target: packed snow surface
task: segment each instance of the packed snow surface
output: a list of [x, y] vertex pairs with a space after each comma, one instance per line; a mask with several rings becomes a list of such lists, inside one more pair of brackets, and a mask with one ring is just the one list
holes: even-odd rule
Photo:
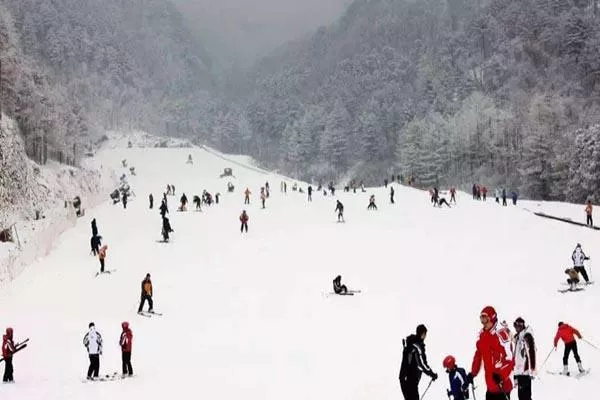
[[[599, 285], [592, 285], [577, 293], [558, 294], [577, 241], [591, 258], [588, 269], [595, 278], [595, 259], [600, 259], [596, 231], [534, 216], [521, 208], [474, 201], [460, 192], [456, 208], [432, 208], [427, 192], [396, 186], [396, 204], [390, 204], [387, 188], [368, 189], [366, 193], [335, 193], [344, 204], [346, 223], [336, 223], [335, 198], [315, 192], [310, 204], [305, 193], [292, 192], [290, 179], [287, 195], [280, 193], [280, 178], [235, 164], [199, 148], [167, 149], [108, 149], [98, 154], [104, 165], [117, 169], [117, 176], [129, 171], [120, 164], [125, 158], [138, 174], [128, 179], [136, 195], [126, 208], [108, 202], [88, 211], [75, 227], [62, 235], [53, 253], [34, 264], [0, 292], [0, 327], [13, 326], [16, 340], [31, 337], [30, 346], [14, 357], [16, 385], [0, 385], [2, 399], [242, 399], [401, 399], [398, 376], [403, 340], [421, 322], [430, 329], [426, 341], [429, 364], [441, 375], [426, 396], [432, 399], [446, 398], [447, 378], [440, 363], [447, 354], [454, 354], [460, 366], [470, 369], [482, 308], [490, 303], [510, 325], [520, 315], [534, 329], [540, 365], [550, 351], [558, 320], [577, 326], [587, 340], [600, 343]], [[562, 343], [532, 385], [535, 399], [588, 400], [596, 399], [600, 352], [580, 341], [580, 351], [585, 367], [593, 367], [590, 375], [579, 380], [545, 373], [561, 368]], [[122, 381], [83, 383], [89, 361], [82, 340], [92, 320], [105, 339], [100, 373], [121, 371], [119, 340], [121, 321], [130, 321], [134, 336], [132, 361], [136, 377]], [[179, 198], [184, 191], [190, 201], [204, 189], [222, 194], [219, 204], [200, 211], [175, 212]], [[155, 309], [165, 315], [146, 318], [136, 314], [141, 281], [148, 271], [153, 276]], [[99, 231], [108, 247], [106, 266], [115, 272], [94, 277], [100, 266], [89, 247], [91, 219], [96, 217]], [[168, 196], [173, 242], [159, 244], [161, 221], [157, 208], [167, 183], [175, 185], [176, 196]], [[354, 296], [331, 296], [331, 281], [341, 273], [344, 285], [363, 292]], [[235, 192], [227, 193], [226, 184], [231, 178], [218, 178], [225, 167], [233, 167]], [[249, 234], [240, 234], [238, 217], [243, 208], [249, 212]], [[268, 180], [272, 191], [264, 210], [260, 208], [259, 191]], [[369, 194], [376, 194], [378, 211], [366, 210]], [[483, 372], [476, 379], [478, 398], [484, 399]], [[252, 192], [250, 205], [243, 205], [243, 191], [248, 187]], [[155, 209], [148, 209], [148, 193], [154, 193]], [[429, 381], [426, 376], [421, 380], [421, 394]], [[194, 165], [185, 163], [191, 153]]]

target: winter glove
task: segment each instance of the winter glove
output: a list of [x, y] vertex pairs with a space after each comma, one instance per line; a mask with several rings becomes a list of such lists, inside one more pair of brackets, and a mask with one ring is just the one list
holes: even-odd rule
[[502, 377], [497, 373], [493, 373], [492, 376], [493, 381], [497, 384], [500, 385], [502, 382]]
[[467, 400], [469, 399], [469, 390], [467, 389], [468, 390], [464, 390], [463, 393], [464, 399]]
[[438, 374], [434, 373], [432, 373], [431, 377], [432, 381], [433, 381], [437, 380], [438, 376]]
[[467, 378], [467, 384], [473, 384], [473, 381], [474, 377], [472, 373], [470, 373], [472, 372], [468, 373]]

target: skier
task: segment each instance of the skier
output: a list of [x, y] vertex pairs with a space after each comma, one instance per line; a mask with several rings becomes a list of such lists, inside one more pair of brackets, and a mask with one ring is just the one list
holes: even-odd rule
[[384, 185], [387, 190], [388, 183], [388, 180], [386, 179], [384, 179]]
[[104, 274], [105, 262], [107, 248], [107, 246], [105, 243], [100, 249], [98, 253], [98, 257], [100, 262], [100, 272]]
[[5, 335], [3, 335], [2, 350], [2, 356], [4, 360], [5, 364], [5, 368], [3, 378], [4, 383], [10, 383], [14, 382], [14, 377], [13, 375], [14, 371], [12, 361], [13, 355], [17, 350], [13, 338], [13, 328], [9, 327], [6, 330]]
[[511, 194], [512, 202], [515, 207], [517, 204], [518, 195], [517, 195], [516, 191], [512, 191]]
[[171, 185], [171, 192], [173, 193], [171, 193], [174, 197], [175, 195], [175, 186], [173, 185]]
[[149, 196], [149, 208], [152, 209], [153, 209], [153, 196], [151, 193]]
[[452, 188], [451, 186], [450, 191], [451, 196], [450, 203], [454, 202], [456, 205], [456, 190], [453, 186]]
[[377, 207], [375, 203], [375, 196], [373, 195], [371, 195], [369, 199], [369, 203], [367, 209], [370, 210], [374, 209], [377, 210]]
[[122, 372], [123, 376], [133, 376], [133, 370], [131, 362], [132, 342], [132, 332], [129, 327], [129, 323], [125, 321], [121, 323], [122, 331], [119, 343], [121, 348], [122, 356]]
[[311, 185], [309, 185], [308, 188], [308, 201], [311, 202], [312, 202], [312, 195], [313, 189]]
[[495, 202], [499, 204], [499, 202], [500, 192], [498, 188], [496, 188], [495, 191]]
[[584, 261], [589, 259], [582, 250], [581, 245], [577, 243], [576, 247], [572, 254], [572, 259], [575, 270], [582, 275], [586, 283], [589, 284], [589, 279], [584, 265]]
[[443, 366], [446, 370], [449, 376], [450, 389], [446, 391], [450, 399], [451, 395], [455, 400], [464, 400], [469, 399], [469, 384], [467, 381], [467, 375], [465, 370], [457, 366], [455, 358], [451, 355], [449, 355], [443, 359]]
[[179, 210], [182, 211], [187, 211], [187, 208], [186, 208], [188, 200], [184, 192], [182, 196], [180, 199], [180, 206]]
[[488, 191], [487, 187], [483, 186], [481, 190], [482, 195], [483, 197], [483, 201], [486, 201], [487, 199], [487, 195]]
[[421, 378], [422, 372], [431, 377], [432, 381], [436, 380], [438, 375], [432, 371], [427, 362], [425, 351], [425, 346], [424, 342], [427, 332], [427, 328], [422, 324], [417, 326], [416, 331], [416, 335], [412, 334], [403, 340], [403, 356], [399, 375], [400, 385], [405, 400], [419, 400], [418, 386]]
[[510, 397], [510, 393], [513, 387], [513, 384], [510, 377], [513, 369], [514, 364], [512, 358], [511, 338], [508, 329], [502, 324], [498, 325], [497, 315], [495, 309], [490, 306], [486, 306], [482, 311], [480, 315], [480, 321], [483, 326], [476, 344], [476, 351], [473, 358], [472, 368], [468, 376], [469, 383], [473, 383], [473, 377], [477, 376], [480, 370], [482, 362], [484, 367], [487, 390], [486, 395], [486, 400], [505, 400]]
[[265, 193], [264, 187], [261, 188], [260, 196], [262, 207], [262, 209], [265, 209], [266, 194]]
[[193, 164], [193, 161], [191, 153], [190, 155], [189, 153], [187, 163], [189, 164]]
[[93, 378], [97, 378], [99, 374], [100, 362], [100, 358], [99, 358], [102, 353], [102, 337], [100, 333], [96, 331], [94, 322], [89, 323], [89, 330], [84, 337], [83, 343], [86, 348], [88, 352], [90, 363], [88, 370], [87, 377], [88, 380], [92, 380]]
[[567, 282], [569, 285], [569, 290], [571, 291], [575, 291], [578, 283], [580, 282], [579, 275], [579, 274], [575, 268], [566, 268], [565, 272], [569, 277], [567, 278]]
[[199, 196], [195, 195], [193, 198], [193, 202], [197, 211], [201, 211], [201, 200]]
[[241, 223], [241, 231], [243, 234], [244, 230], [247, 232], [248, 232], [248, 223], [249, 217], [245, 209], [242, 213], [239, 218], [239, 219]]
[[159, 209], [162, 217], [165, 218], [165, 215], [169, 212], [168, 210], [167, 203], [163, 198], [163, 200]]
[[343, 214], [344, 210], [344, 207], [340, 200], [337, 200], [336, 208], [333, 210], [338, 212], [337, 219], [338, 217], [338, 222], [345, 222]]
[[[268, 181], [266, 182], [265, 183], [266, 197], [269, 198], [270, 194], [270, 186]], [[218, 201], [217, 202], [218, 204]]]
[[477, 200], [477, 188], [476, 184], [473, 184], [472, 189], [472, 193], [474, 201], [476, 198]]
[[250, 204], [250, 196], [251, 192], [250, 192], [249, 188], [247, 188], [244, 193], [245, 197], [244, 204]]
[[333, 281], [333, 287], [334, 293], [344, 295], [348, 293], [348, 290], [346, 286], [341, 284], [341, 279], [342, 279], [341, 275], [338, 275]]
[[395, 192], [393, 186], [390, 186], [390, 200], [391, 204], [392, 204], [396, 203], [394, 201], [394, 196]]
[[96, 219], [94, 218], [91, 223], [92, 232], [92, 236], [97, 236], [98, 234], [98, 230], [96, 222]]
[[128, 196], [127, 193], [128, 192], [123, 192], [122, 197], [122, 201], [124, 209], [126, 209]]
[[438, 203], [439, 197], [439, 191], [437, 187], [434, 187], [432, 192], [431, 193], [431, 201], [435, 207]]
[[174, 231], [171, 226], [170, 223], [169, 219], [165, 216], [163, 216], [162, 219], [162, 228], [161, 233], [163, 237], [163, 241], [167, 242], [169, 239], [169, 233], [174, 232]]
[[99, 250], [100, 245], [101, 247], [101, 242], [102, 238], [101, 236], [95, 235], [94, 237], [93, 235], [90, 241], [91, 247], [91, 251], [94, 256], [98, 254]]
[[171, 195], [171, 188], [170, 184], [167, 184], [166, 190], [167, 189], [165, 196], [167, 195]]
[[586, 225], [591, 226], [593, 226], [593, 221], [592, 216], [593, 208], [592, 201], [588, 199], [587, 204], [585, 210], [587, 218], [586, 219]]
[[515, 365], [514, 372], [514, 376], [518, 389], [518, 396], [519, 400], [531, 400], [531, 383], [536, 370], [536, 351], [534, 339], [531, 330], [525, 323], [523, 318], [519, 317], [515, 320], [513, 325], [516, 331], [514, 338], [515, 347], [514, 356], [514, 361]]
[[502, 199], [502, 206], [507, 206], [506, 195], [506, 190], [507, 189], [503, 188], [501, 193]]
[[439, 199], [438, 197], [438, 203], [437, 203], [440, 208], [441, 208], [443, 204], [447, 205], [449, 209], [450, 208], [450, 204], [448, 202], [444, 197], [440, 197]]
[[[219, 201], [220, 193], [216, 192], [218, 193], [215, 193], [215, 203], [218, 204], [219, 204]], [[269, 193], [267, 190], [267, 198], [269, 194]]]
[[148, 301], [149, 307], [148, 312], [151, 313], [153, 312], [153, 298], [152, 300], [153, 292], [153, 288], [151, 280], [151, 276], [148, 272], [141, 284], [141, 297], [140, 304], [138, 310], [138, 314], [142, 312], [145, 302]]
[[558, 322], [558, 329], [554, 339], [554, 350], [556, 351], [558, 340], [561, 339], [565, 345], [563, 359], [563, 370], [562, 374], [569, 376], [570, 374], [568, 368], [568, 361], [570, 353], [573, 352], [578, 367], [579, 373], [584, 373], [585, 371], [582, 366], [581, 360], [578, 351], [577, 343], [575, 336], [582, 340], [582, 336], [578, 330], [563, 322]]

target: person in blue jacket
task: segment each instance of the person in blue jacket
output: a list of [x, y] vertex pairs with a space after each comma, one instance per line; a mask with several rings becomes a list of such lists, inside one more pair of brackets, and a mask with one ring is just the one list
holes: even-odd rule
[[448, 355], [443, 361], [443, 366], [449, 375], [450, 388], [447, 392], [449, 398], [451, 397], [455, 400], [464, 400], [469, 399], [469, 390], [468, 385], [469, 385], [466, 372], [463, 368], [459, 368], [456, 364], [455, 358], [451, 355]]

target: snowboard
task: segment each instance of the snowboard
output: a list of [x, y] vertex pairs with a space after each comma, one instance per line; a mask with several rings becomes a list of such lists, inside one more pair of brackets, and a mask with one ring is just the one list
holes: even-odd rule
[[565, 373], [564, 375], [562, 371], [547, 371], [548, 374], [553, 375], [557, 375], [579, 379], [583, 377], [584, 376], [588, 375], [591, 369], [586, 369], [582, 372], [579, 372], [567, 375]]

